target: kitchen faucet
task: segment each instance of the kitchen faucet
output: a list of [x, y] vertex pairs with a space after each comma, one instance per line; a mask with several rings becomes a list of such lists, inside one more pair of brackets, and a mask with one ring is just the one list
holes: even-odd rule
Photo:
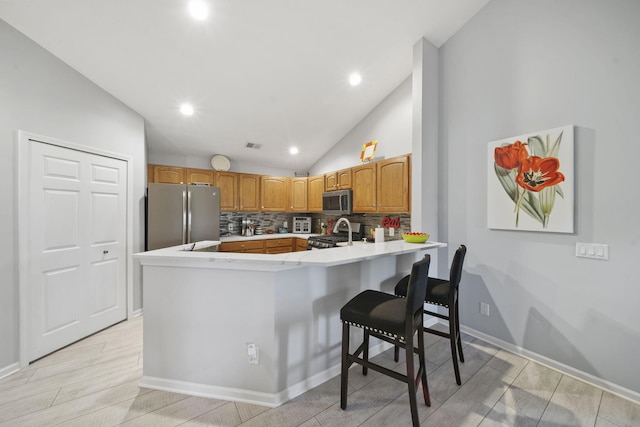
[[337, 232], [338, 228], [338, 227], [342, 222], [346, 222], [346, 223], [348, 227], [348, 246], [352, 246], [353, 245], [352, 240], [352, 228], [350, 223], [348, 219], [344, 217], [339, 218], [336, 223], [334, 228], [334, 232]]

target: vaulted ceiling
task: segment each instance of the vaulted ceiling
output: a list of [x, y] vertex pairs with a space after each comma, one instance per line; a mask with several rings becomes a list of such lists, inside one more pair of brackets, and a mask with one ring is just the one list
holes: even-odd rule
[[[486, 4], [487, 0], [204, 0], [209, 12], [205, 20], [196, 20], [188, 12], [188, 0], [0, 0], [0, 17], [144, 117], [149, 151], [209, 158], [215, 154], [224, 154], [233, 161], [306, 171], [411, 73], [413, 45], [422, 37], [439, 47]], [[349, 74], [360, 72], [363, 81], [357, 86], [349, 85]], [[179, 112], [181, 103], [190, 103], [195, 111], [190, 117]], [[259, 150], [245, 148], [248, 142], [261, 145]], [[293, 145], [300, 150], [295, 156], [288, 153]]]

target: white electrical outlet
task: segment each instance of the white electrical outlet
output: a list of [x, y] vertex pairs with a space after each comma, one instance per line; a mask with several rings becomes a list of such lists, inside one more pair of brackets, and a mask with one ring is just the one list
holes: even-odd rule
[[480, 304], [480, 313], [486, 316], [489, 316], [490, 314], [490, 308], [489, 304], [482, 302]]
[[249, 360], [249, 364], [259, 364], [259, 349], [255, 344], [251, 343], [250, 343], [248, 344], [247, 345], [247, 353]]

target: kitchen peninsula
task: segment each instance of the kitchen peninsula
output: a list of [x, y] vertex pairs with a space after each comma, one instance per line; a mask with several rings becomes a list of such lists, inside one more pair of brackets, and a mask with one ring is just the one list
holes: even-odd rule
[[[274, 407], [339, 374], [341, 337], [340, 308], [351, 298], [366, 288], [392, 292], [395, 284], [426, 251], [446, 246], [438, 242], [414, 244], [396, 240], [384, 243], [355, 242], [353, 246], [277, 254], [236, 253], [208, 251], [220, 242], [199, 242], [193, 251], [186, 251], [184, 245], [135, 254], [143, 268], [144, 312], [144, 359], [141, 386], [151, 388], [235, 401], [240, 401]], [[372, 346], [372, 355], [384, 348]]]

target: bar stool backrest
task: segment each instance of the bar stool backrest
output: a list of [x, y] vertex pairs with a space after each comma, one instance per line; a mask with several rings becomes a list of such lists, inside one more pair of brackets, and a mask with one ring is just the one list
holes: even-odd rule
[[457, 249], [453, 259], [450, 271], [450, 284], [452, 293], [457, 291], [460, 282], [463, 269], [463, 264], [467, 249], [465, 245], [459, 245], [461, 246]]
[[415, 317], [417, 313], [422, 313], [426, 296], [427, 285], [428, 281], [428, 273], [430, 262], [430, 256], [428, 253], [423, 259], [413, 264], [407, 290], [407, 302], [406, 306], [407, 312], [407, 316]]

